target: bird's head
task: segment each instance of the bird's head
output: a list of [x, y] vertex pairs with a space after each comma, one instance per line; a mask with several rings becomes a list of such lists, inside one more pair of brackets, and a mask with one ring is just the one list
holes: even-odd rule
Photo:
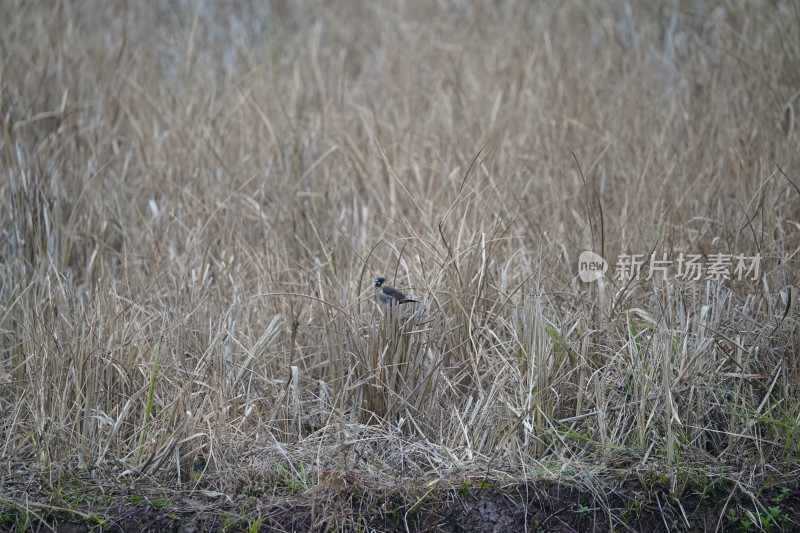
[[385, 282], [386, 281], [385, 278], [381, 277], [377, 277], [374, 282], [374, 286], [377, 288], [380, 288]]

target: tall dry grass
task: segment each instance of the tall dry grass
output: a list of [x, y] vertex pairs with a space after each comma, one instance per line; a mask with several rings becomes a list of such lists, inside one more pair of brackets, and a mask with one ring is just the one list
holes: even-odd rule
[[[797, 460], [800, 429], [796, 296], [800, 199], [800, 138], [797, 114], [800, 90], [800, 11], [794, 2], [539, 3], [401, 2], [330, 4], [15, 2], [0, 5], [0, 168], [0, 411], [4, 476], [21, 463], [54, 479], [80, 468], [231, 491], [250, 468], [264, 467], [312, 484], [336, 469], [378, 479], [390, 474], [446, 481], [476, 471], [498, 480], [572, 476], [585, 480], [615, 465], [664, 467], [676, 493], [691, 469], [754, 484]], [[686, 282], [674, 276], [588, 284], [578, 281], [577, 255], [591, 248], [615, 264], [620, 253], [762, 255], [760, 279]], [[390, 313], [372, 299], [371, 279], [381, 274], [423, 303]]]

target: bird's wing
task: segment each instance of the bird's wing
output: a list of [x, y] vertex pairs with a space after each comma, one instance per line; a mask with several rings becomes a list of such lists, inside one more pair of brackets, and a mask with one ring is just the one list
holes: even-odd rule
[[400, 300], [406, 299], [406, 296], [398, 290], [391, 287], [383, 286], [382, 290], [384, 294], [392, 298]]

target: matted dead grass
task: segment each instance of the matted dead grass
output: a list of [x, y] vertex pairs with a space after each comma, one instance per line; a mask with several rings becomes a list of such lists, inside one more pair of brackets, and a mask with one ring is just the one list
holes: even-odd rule
[[[452, 529], [475, 527], [579, 529], [600, 523], [603, 528], [795, 528], [800, 421], [796, 290], [800, 203], [800, 9], [796, 2], [503, 2], [222, 3], [11, 1], [0, 4], [0, 309], [0, 521], [12, 528], [45, 527], [45, 517], [65, 516], [109, 529], [138, 509], [167, 521], [132, 520], [140, 527], [171, 528], [192, 508], [206, 528]], [[390, 312], [373, 298], [372, 279], [379, 274], [421, 301]], [[729, 279], [685, 279], [677, 267], [691, 253], [705, 268], [721, 258], [732, 260]], [[666, 274], [616, 279], [626, 253], [671, 263]], [[590, 249], [610, 261], [605, 279], [590, 283], [579, 280], [578, 257]], [[758, 273], [739, 277], [736, 256], [762, 258]], [[503, 501], [513, 501], [519, 520], [504, 523]]]

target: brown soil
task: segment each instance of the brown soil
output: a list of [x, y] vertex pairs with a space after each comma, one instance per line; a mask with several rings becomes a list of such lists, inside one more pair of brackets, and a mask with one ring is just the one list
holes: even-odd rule
[[[26, 526], [33, 531], [85, 532], [92, 531], [166, 531], [183, 533], [213, 531], [341, 531], [345, 530], [479, 532], [546, 531], [566, 532], [585, 531], [800, 531], [800, 488], [784, 486], [767, 488], [754, 498], [734, 487], [718, 486], [684, 490], [684, 496], [678, 499], [657, 483], [647, 486], [637, 481], [626, 481], [602, 491], [599, 497], [577, 487], [551, 482], [496, 488], [464, 488], [460, 490], [430, 491], [425, 495], [414, 498], [389, 491], [369, 491], [363, 487], [333, 488], [318, 486], [306, 492], [286, 496], [264, 494], [251, 496], [238, 502], [219, 504], [178, 496], [159, 508], [148, 502], [137, 505], [114, 503], [79, 510], [85, 515], [92, 513], [91, 521], [60, 513]], [[21, 515], [0, 506], [0, 527], [18, 531], [23, 523]]]

